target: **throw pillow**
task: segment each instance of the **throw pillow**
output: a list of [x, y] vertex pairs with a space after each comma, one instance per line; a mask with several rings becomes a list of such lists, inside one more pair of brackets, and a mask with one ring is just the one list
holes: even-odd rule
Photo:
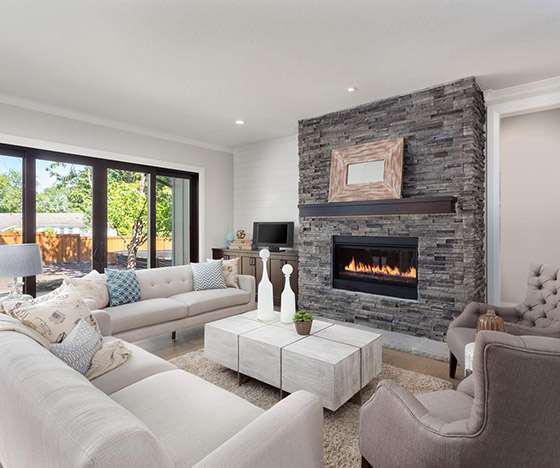
[[65, 280], [64, 284], [70, 285], [75, 287], [84, 299], [92, 300], [95, 305], [95, 309], [103, 309], [109, 305], [109, 292], [104, 277], [95, 270], [94, 270], [81, 278], [70, 278]]
[[3, 303], [5, 311], [11, 316], [17, 319], [43, 336], [51, 343], [60, 343], [68, 336], [81, 319], [85, 319], [100, 335], [99, 327], [93, 315], [81, 296], [73, 286], [64, 285], [47, 295], [28, 301], [9, 301]]
[[227, 287], [224, 279], [223, 268], [223, 264], [222, 260], [203, 263], [192, 263], [191, 265], [193, 273], [195, 291], [215, 289], [226, 289]]
[[[238, 279], [239, 263], [239, 258], [234, 258], [236, 259], [224, 260], [222, 258], [223, 265], [223, 269], [224, 279], [227, 287], [237, 288], [239, 289]], [[208, 262], [219, 261], [211, 259], [207, 259]]]
[[141, 295], [139, 283], [136, 274], [135, 270], [121, 270], [105, 269], [106, 282], [109, 292], [110, 306], [113, 307], [129, 303], [132, 303], [140, 301]]
[[69, 366], [84, 376], [89, 371], [94, 355], [102, 348], [102, 337], [82, 318], [78, 324], [66, 338], [62, 343], [51, 344], [50, 349], [52, 353], [63, 361]]

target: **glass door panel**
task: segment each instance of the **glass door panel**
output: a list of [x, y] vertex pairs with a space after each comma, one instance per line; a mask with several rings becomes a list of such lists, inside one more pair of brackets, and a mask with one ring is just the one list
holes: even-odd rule
[[156, 193], [156, 253], [157, 267], [189, 264], [189, 179], [164, 176], [157, 176]]
[[114, 169], [107, 169], [107, 218], [108, 222], [107, 237], [107, 262], [108, 268], [117, 269], [146, 269], [148, 262], [148, 197], [149, 175], [145, 173]]
[[92, 271], [92, 176], [93, 170], [91, 166], [64, 163], [46, 160], [36, 160], [36, 241], [40, 247], [44, 269], [43, 273], [37, 276], [37, 295], [39, 296], [55, 289], [60, 286], [65, 278], [81, 277]]
[[[18, 244], [22, 243], [22, 181], [23, 163], [22, 158], [2, 155], [0, 150], [0, 245]], [[0, 278], [0, 296], [8, 295], [9, 291], [8, 284], [13, 280], [9, 278]]]

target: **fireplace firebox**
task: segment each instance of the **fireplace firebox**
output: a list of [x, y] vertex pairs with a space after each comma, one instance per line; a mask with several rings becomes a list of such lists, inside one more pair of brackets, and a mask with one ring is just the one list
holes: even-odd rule
[[333, 236], [333, 288], [410, 299], [417, 299], [418, 271], [418, 238], [347, 236]]

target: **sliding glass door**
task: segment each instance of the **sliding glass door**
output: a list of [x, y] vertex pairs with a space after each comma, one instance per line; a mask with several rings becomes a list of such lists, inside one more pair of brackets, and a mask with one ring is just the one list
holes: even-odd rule
[[[23, 161], [21, 157], [8, 156], [0, 148], [0, 245], [5, 245], [18, 244], [22, 243], [22, 216], [23, 194], [22, 185]], [[9, 278], [0, 278], [0, 296], [8, 294], [9, 290], [8, 284], [13, 280]]]
[[[38, 242], [44, 265], [44, 273], [38, 277], [25, 278], [25, 291], [30, 294], [43, 294], [58, 287], [64, 278], [83, 276], [93, 269], [103, 273], [105, 268], [128, 269], [141, 269], [184, 264], [198, 260], [198, 174], [35, 149], [10, 146], [0, 144], [0, 244]], [[7, 285], [0, 280], [0, 295], [7, 290]]]
[[51, 291], [60, 286], [65, 278], [84, 276], [92, 270], [92, 196], [93, 170], [92, 166], [37, 159], [36, 164], [36, 241], [40, 247], [44, 270], [36, 279], [38, 295]]

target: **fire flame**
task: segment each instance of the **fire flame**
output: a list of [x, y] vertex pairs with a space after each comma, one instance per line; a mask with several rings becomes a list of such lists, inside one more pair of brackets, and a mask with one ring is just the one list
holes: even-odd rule
[[411, 267], [406, 271], [401, 272], [398, 267], [392, 268], [387, 265], [382, 266], [374, 265], [376, 266], [367, 265], [361, 262], [356, 263], [354, 256], [351, 262], [343, 268], [346, 271], [371, 274], [378, 274], [382, 275], [402, 277], [411, 278], [416, 278], [417, 271], [415, 267]]

